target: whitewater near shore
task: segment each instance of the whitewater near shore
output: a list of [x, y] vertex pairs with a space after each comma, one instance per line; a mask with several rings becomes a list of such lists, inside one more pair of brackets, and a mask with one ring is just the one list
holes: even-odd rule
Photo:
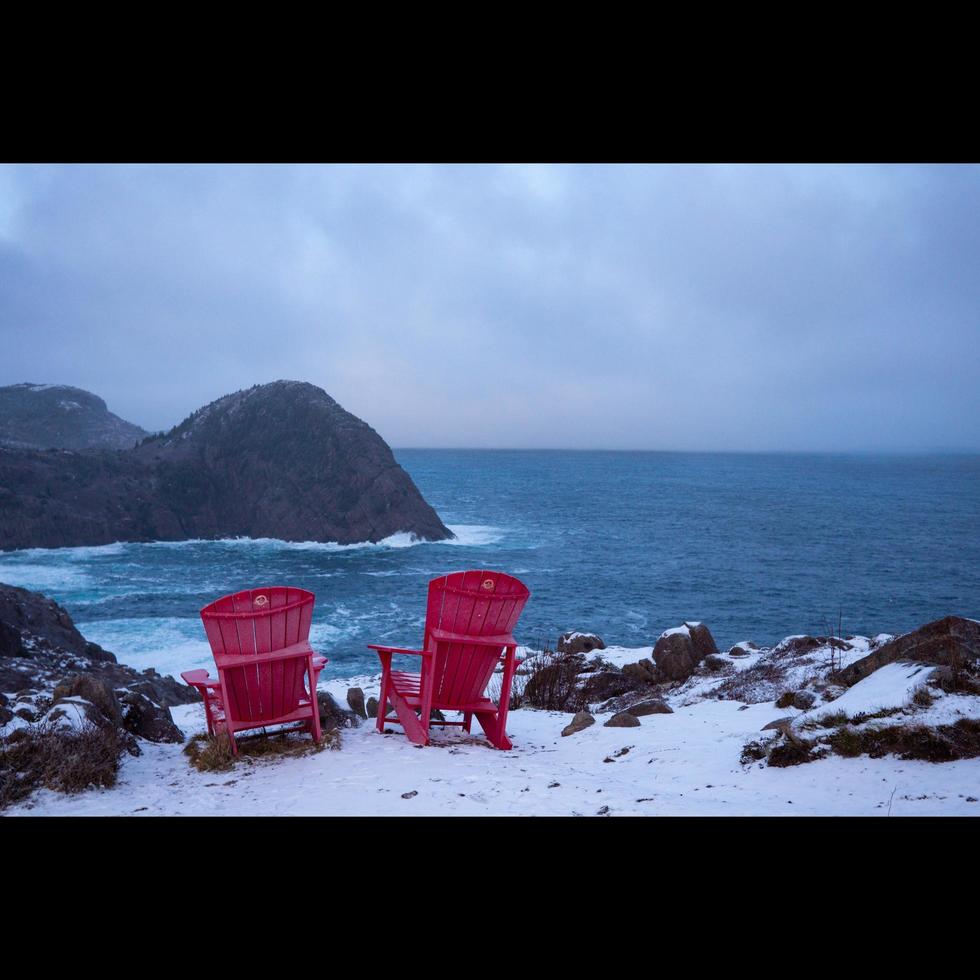
[[[743, 748], [768, 723], [792, 714], [804, 722], [806, 712], [776, 707], [773, 702], [749, 704], [711, 697], [714, 680], [698, 679], [667, 696], [674, 713], [648, 715], [634, 728], [604, 728], [611, 713], [596, 713], [596, 724], [569, 737], [560, 736], [570, 714], [523, 708], [510, 713], [507, 727], [515, 746], [511, 753], [493, 750], [475, 727], [471, 736], [456, 728], [434, 729], [432, 745], [422, 748], [412, 745], [395, 725], [390, 735], [376, 732], [373, 718], [341, 733], [340, 747], [306, 755], [239, 760], [230, 772], [199, 772], [191, 766], [182, 745], [143, 743], [140, 757], [124, 756], [116, 787], [68, 796], [43, 789], [8, 815], [103, 816], [209, 815], [466, 816], [482, 815], [617, 816], [653, 815], [752, 816], [823, 815], [855, 816], [980, 815], [980, 760], [970, 759], [941, 763], [903, 760], [895, 756], [845, 758], [832, 755], [807, 765], [779, 768], [741, 761]], [[901, 669], [877, 677], [869, 696], [876, 706], [908, 707], [916, 686]], [[980, 698], [946, 697], [927, 710], [941, 720], [980, 716]], [[321, 686], [343, 704], [349, 686], [361, 686], [366, 696], [378, 696], [379, 675], [329, 681]], [[172, 708], [173, 718], [188, 737], [204, 730], [203, 708], [195, 704]], [[647, 649], [607, 648], [610, 661], [630, 662], [650, 653]], [[752, 656], [738, 666], [751, 667]]]

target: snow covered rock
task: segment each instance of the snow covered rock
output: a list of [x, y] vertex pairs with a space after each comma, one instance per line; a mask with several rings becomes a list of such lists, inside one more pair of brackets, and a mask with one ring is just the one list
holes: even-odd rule
[[934, 664], [951, 665], [968, 660], [980, 660], [980, 622], [956, 616], [948, 616], [942, 619], [931, 622], [911, 632], [895, 638], [875, 649], [866, 656], [850, 664], [840, 671], [839, 677], [850, 687], [885, 665], [899, 660], [925, 662]]
[[580, 654], [605, 649], [605, 644], [601, 637], [595, 634], [576, 631], [568, 631], [561, 634], [557, 643], [557, 653]]
[[169, 708], [155, 704], [152, 700], [139, 692], [132, 691], [122, 695], [123, 727], [130, 733], [154, 742], [182, 743], [185, 737], [183, 732], [175, 725]]
[[718, 652], [715, 642], [707, 627], [700, 623], [685, 623], [683, 626], [667, 630], [658, 638], [653, 651], [653, 658], [660, 673], [665, 680], [683, 681], [690, 677], [704, 658]]

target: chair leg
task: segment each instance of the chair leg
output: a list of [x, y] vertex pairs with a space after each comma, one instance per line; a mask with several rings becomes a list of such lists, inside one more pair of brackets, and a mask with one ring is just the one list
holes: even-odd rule
[[477, 718], [488, 739], [495, 748], [506, 751], [512, 749], [513, 745], [507, 736], [500, 718], [495, 714], [481, 712], [477, 714]]
[[237, 757], [239, 755], [237, 743], [235, 739], [234, 732], [229, 726], [227, 730], [232, 750], [233, 755]]
[[466, 733], [471, 733], [471, 725], [473, 716], [472, 712], [464, 712], [464, 719], [463, 728]]
[[376, 731], [383, 732], [385, 725], [385, 718], [387, 714], [388, 704], [388, 684], [387, 671], [383, 674], [378, 703], [378, 711], [376, 721]]
[[429, 741], [428, 732], [428, 719], [420, 719], [415, 712], [393, 688], [388, 695], [393, 705], [399, 720], [407, 736], [414, 744], [427, 745]]

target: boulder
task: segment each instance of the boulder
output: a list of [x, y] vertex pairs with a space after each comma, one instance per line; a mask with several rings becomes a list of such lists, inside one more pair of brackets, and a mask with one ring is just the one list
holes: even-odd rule
[[642, 680], [624, 671], [614, 670], [607, 670], [588, 675], [581, 689], [582, 699], [590, 703], [600, 702], [616, 697], [634, 690], [642, 684], [647, 683], [645, 676]]
[[603, 727], [637, 727], [641, 724], [637, 717], [631, 713], [626, 711], [622, 711], [615, 714], [605, 722]]
[[132, 734], [156, 743], [180, 743], [184, 741], [184, 733], [175, 725], [169, 708], [158, 705], [141, 693], [131, 691], [122, 695], [123, 728]]
[[605, 644], [601, 637], [595, 634], [575, 631], [568, 631], [561, 634], [557, 643], [557, 653], [587, 654], [595, 650], [605, 649]]
[[718, 651], [707, 627], [700, 623], [684, 624], [683, 626], [665, 631], [658, 639], [654, 647], [653, 657], [659, 672], [666, 680], [683, 681], [690, 677], [704, 658]]
[[757, 646], [754, 642], [748, 641], [743, 641], [732, 646], [728, 652], [730, 657], [737, 658], [749, 656], [753, 652], [758, 650]]
[[349, 688], [347, 694], [347, 702], [350, 708], [362, 719], [366, 719], [368, 716], [365, 706], [364, 692], [360, 687]]
[[785, 733], [790, 727], [794, 720], [794, 716], [786, 716], [777, 719], [763, 726], [762, 731], [771, 730], [777, 730]]
[[595, 718], [588, 712], [584, 711], [580, 711], [573, 716], [572, 720], [561, 732], [561, 736], [569, 736], [585, 729], [595, 723]]
[[321, 728], [325, 732], [344, 727], [357, 727], [360, 721], [359, 717], [355, 712], [341, 708], [330, 694], [324, 691], [317, 691], [317, 698], [319, 709]]
[[73, 698], [81, 698], [95, 706], [105, 721], [116, 727], [123, 726], [123, 712], [115, 692], [105, 681], [92, 675], [83, 674], [71, 676], [56, 686], [51, 697], [56, 704], [60, 699]]
[[673, 709], [661, 699], [648, 699], [629, 706], [629, 713], [637, 717], [655, 714], [660, 714], [673, 713]]
[[947, 616], [891, 640], [842, 670], [837, 675], [843, 683], [851, 686], [869, 675], [880, 667], [897, 660], [905, 660], [957, 667], [969, 660], [973, 661], [980, 660], [980, 622], [956, 616]]
[[378, 711], [378, 699], [373, 696], [369, 698], [368, 697], [365, 708], [367, 718], [376, 718]]

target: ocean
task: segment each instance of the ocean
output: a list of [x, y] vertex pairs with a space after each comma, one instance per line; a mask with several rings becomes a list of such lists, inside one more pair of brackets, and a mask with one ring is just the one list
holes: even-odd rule
[[608, 645], [651, 646], [662, 631], [689, 619], [706, 622], [722, 649], [746, 638], [764, 646], [791, 634], [836, 631], [839, 617], [845, 634], [900, 633], [949, 613], [980, 619], [980, 455], [913, 456], [404, 449], [395, 456], [458, 538], [452, 542], [418, 543], [401, 533], [378, 545], [340, 545], [240, 539], [0, 552], [0, 581], [44, 592], [65, 606], [84, 635], [132, 666], [171, 673], [212, 664], [198, 614], [203, 605], [223, 594], [259, 585], [286, 584], [311, 589], [317, 597], [310, 640], [331, 661], [324, 676], [342, 677], [377, 672], [377, 661], [367, 642], [416, 647], [421, 639], [427, 581], [445, 572], [469, 568], [501, 569], [521, 578], [533, 593], [516, 631], [519, 642], [538, 648], [569, 628], [599, 633]]

